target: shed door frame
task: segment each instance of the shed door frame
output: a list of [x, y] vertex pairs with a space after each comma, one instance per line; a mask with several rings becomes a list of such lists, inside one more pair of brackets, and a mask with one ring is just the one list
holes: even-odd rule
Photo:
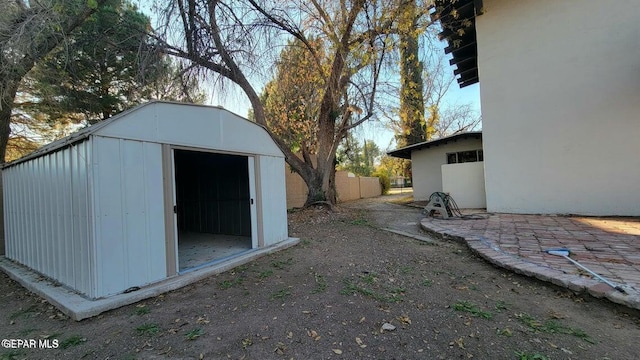
[[258, 190], [256, 185], [260, 183], [256, 177], [256, 163], [258, 159], [256, 154], [251, 154], [183, 146], [163, 144], [163, 167], [165, 195], [165, 236], [167, 271], [167, 276], [177, 275], [179, 267], [178, 258], [178, 239], [177, 214], [173, 209], [177, 205], [176, 198], [175, 169], [175, 150], [183, 150], [206, 153], [242, 156], [247, 158], [248, 168], [250, 205], [251, 237], [252, 249], [258, 248], [260, 244], [259, 239], [262, 237], [258, 235], [261, 227], [258, 221], [258, 212], [257, 203], [261, 200], [257, 198]]

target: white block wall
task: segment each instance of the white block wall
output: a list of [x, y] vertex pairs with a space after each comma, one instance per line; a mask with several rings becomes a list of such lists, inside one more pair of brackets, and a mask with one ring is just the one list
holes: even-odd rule
[[443, 192], [442, 165], [447, 164], [446, 153], [473, 150], [478, 150], [482, 149], [482, 140], [478, 139], [466, 139], [447, 143], [435, 147], [419, 150], [411, 151], [412, 169], [413, 194], [415, 201], [428, 200], [430, 195], [434, 192]]
[[484, 178], [484, 162], [470, 162], [464, 163], [442, 165], [442, 172], [443, 192], [449, 193], [460, 209], [466, 208], [481, 209], [486, 207], [485, 185]]

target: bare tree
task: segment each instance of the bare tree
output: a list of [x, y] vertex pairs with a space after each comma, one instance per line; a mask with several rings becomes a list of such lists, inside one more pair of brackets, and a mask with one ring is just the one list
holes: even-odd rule
[[[389, 44], [401, 7], [394, 0], [378, 1], [355, 0], [350, 2], [323, 0], [301, 1], [242, 0], [234, 1], [177, 0], [163, 10], [167, 20], [164, 33], [157, 38], [166, 53], [188, 59], [201, 67], [230, 80], [242, 89], [251, 103], [255, 121], [269, 130], [263, 105], [258, 94], [259, 81], [252, 81], [255, 72], [265, 72], [274, 67], [273, 59], [265, 55], [295, 38], [315, 60], [313, 67], [323, 79], [324, 86], [317, 91], [321, 94], [317, 118], [317, 165], [313, 165], [309, 151], [302, 151], [302, 156], [295, 155], [285, 141], [271, 133], [292, 168], [301, 175], [309, 189], [307, 204], [322, 200], [334, 205], [336, 198], [334, 183], [336, 150], [340, 142], [350, 130], [374, 116], [375, 96], [385, 57], [392, 48]], [[320, 55], [310, 38], [320, 38], [327, 46]]]

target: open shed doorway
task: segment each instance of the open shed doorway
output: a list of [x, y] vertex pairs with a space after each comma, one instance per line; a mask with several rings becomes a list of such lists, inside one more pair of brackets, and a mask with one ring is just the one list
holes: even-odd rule
[[177, 234], [177, 259], [179, 272], [200, 267], [206, 264], [234, 256], [252, 249], [255, 245], [253, 219], [252, 213], [253, 201], [252, 195], [254, 187], [252, 157], [175, 149], [174, 154], [175, 194]]

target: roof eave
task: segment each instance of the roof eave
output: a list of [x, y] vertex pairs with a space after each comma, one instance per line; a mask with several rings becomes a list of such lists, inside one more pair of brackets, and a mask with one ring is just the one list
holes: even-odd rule
[[406, 159], [411, 159], [411, 153], [414, 151], [421, 150], [433, 147], [444, 145], [450, 142], [454, 142], [472, 138], [482, 139], [482, 131], [474, 131], [472, 132], [466, 132], [460, 133], [437, 139], [419, 143], [398, 149], [387, 152], [387, 155], [394, 157]]

